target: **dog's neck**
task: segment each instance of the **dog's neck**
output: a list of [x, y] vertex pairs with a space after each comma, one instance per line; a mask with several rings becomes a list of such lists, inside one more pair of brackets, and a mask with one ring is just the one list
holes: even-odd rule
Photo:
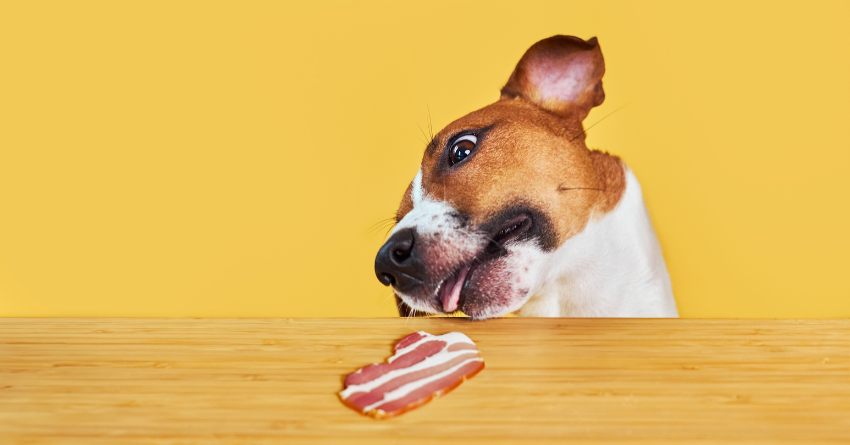
[[626, 189], [616, 208], [603, 216], [590, 221], [584, 230], [547, 255], [547, 266], [539, 279], [542, 287], [516, 312], [518, 316], [558, 317], [678, 317], [677, 310], [663, 256], [643, 201], [640, 185], [631, 171], [626, 167]]

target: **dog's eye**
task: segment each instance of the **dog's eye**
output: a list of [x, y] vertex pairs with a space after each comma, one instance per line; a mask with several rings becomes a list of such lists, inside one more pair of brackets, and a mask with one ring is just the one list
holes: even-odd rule
[[473, 135], [465, 135], [455, 141], [451, 149], [450, 160], [450, 164], [453, 165], [461, 161], [470, 155], [472, 151], [475, 147], [477, 142], [477, 137]]

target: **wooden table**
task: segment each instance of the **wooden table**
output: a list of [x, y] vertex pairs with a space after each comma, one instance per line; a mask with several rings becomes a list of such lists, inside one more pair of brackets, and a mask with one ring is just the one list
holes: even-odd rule
[[[738, 320], [498, 319], [481, 322], [447, 318], [413, 319], [0, 319], [0, 444], [344, 444], [659, 443], [850, 443], [850, 320]], [[337, 399], [344, 375], [366, 364], [385, 360], [396, 340], [417, 329], [437, 334], [460, 330], [476, 341], [486, 362], [485, 370], [450, 394], [396, 419], [380, 421], [362, 416], [343, 406]]]

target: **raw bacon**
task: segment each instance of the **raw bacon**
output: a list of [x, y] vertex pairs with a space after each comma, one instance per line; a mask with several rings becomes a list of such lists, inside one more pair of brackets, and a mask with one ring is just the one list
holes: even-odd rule
[[435, 336], [420, 330], [403, 338], [395, 346], [395, 354], [384, 363], [369, 365], [350, 374], [345, 378], [344, 389], [338, 395], [344, 404], [365, 415], [380, 419], [394, 417], [424, 404], [447, 393], [484, 368], [484, 363], [474, 343], [464, 334], [456, 332]]

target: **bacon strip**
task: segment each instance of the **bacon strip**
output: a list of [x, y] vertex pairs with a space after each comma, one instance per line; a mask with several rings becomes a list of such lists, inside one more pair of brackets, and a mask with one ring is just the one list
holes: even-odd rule
[[398, 342], [394, 348], [396, 352], [386, 363], [369, 365], [347, 376], [344, 390], [338, 394], [344, 404], [361, 413], [376, 418], [390, 418], [422, 405], [435, 398], [447, 393], [484, 368], [484, 362], [473, 342], [465, 335], [457, 332], [436, 336], [422, 331], [409, 335]]
[[441, 351], [447, 344], [442, 341], [431, 341], [419, 345], [415, 350], [401, 355], [397, 358], [389, 363], [377, 364], [370, 365], [363, 368], [354, 373], [348, 375], [345, 382], [345, 386], [352, 385], [358, 385], [375, 379], [394, 370], [406, 368], [416, 364]]

